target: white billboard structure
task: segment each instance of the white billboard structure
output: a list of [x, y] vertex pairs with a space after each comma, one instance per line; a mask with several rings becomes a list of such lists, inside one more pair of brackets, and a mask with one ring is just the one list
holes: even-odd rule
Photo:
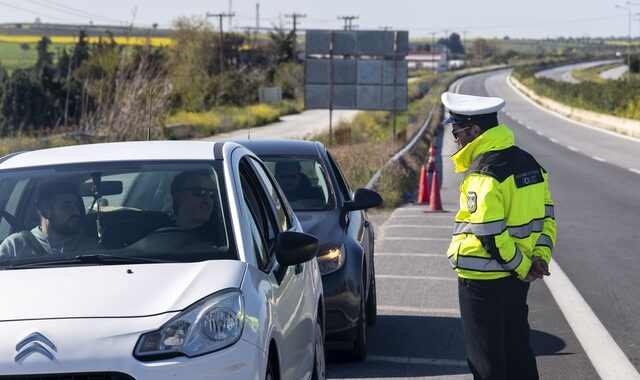
[[305, 75], [305, 109], [330, 109], [330, 123], [332, 109], [386, 110], [395, 112], [407, 109], [407, 64], [405, 58], [409, 50], [408, 31], [354, 31], [310, 30], [306, 32]]

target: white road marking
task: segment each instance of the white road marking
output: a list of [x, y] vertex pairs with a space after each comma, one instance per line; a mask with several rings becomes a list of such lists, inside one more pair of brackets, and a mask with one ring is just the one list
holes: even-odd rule
[[630, 171], [636, 173], [636, 174], [640, 174], [640, 169], [633, 168], [629, 168]]
[[545, 277], [544, 281], [573, 331], [598, 373], [603, 380], [626, 379], [640, 379], [640, 374], [631, 363], [590, 307], [557, 263], [553, 259], [550, 266], [551, 276]]
[[525, 126], [528, 130], [532, 130], [532, 127], [528, 125], [525, 125]]
[[437, 281], [457, 281], [457, 277], [446, 277], [426, 276], [422, 276], [400, 275], [391, 275], [379, 274], [375, 274], [376, 279], [383, 279], [406, 280], [419, 280], [424, 281], [428, 280]]
[[606, 160], [605, 159], [598, 156], [592, 156], [593, 159], [600, 162], [606, 162]]
[[445, 241], [449, 242], [451, 240], [450, 236], [449, 238], [439, 238], [419, 237], [385, 237], [381, 240], [403, 240], [408, 241], [406, 240], [417, 241]]
[[543, 135], [545, 134], [540, 131], [536, 131], [536, 135], [537, 134], [541, 136], [545, 136]]
[[550, 138], [550, 141], [557, 144], [558, 143], [560, 142], [558, 140], [554, 138]]
[[[366, 359], [367, 362], [382, 362], [402, 364], [417, 365], [443, 366], [448, 367], [467, 367], [467, 362], [462, 360], [440, 359], [433, 358], [411, 357], [382, 356], [378, 355], [368, 355]], [[449, 379], [452, 377], [448, 376], [445, 378]], [[466, 379], [468, 375], [464, 375]]]
[[567, 146], [567, 150], [568, 149], [575, 152], [579, 152], [580, 151], [576, 148], [572, 146]]
[[444, 229], [448, 229], [450, 230], [454, 227], [450, 226], [435, 225], [415, 224], [390, 224], [388, 225], [386, 224], [381, 227], [384, 228], [429, 228]]
[[384, 253], [375, 252], [374, 255], [376, 257], [381, 257], [379, 256], [386, 257], [390, 256], [399, 257], [432, 257], [443, 258], [445, 257], [443, 253], [437, 253], [439, 254], [433, 253], [396, 253], [382, 252]]
[[378, 312], [383, 312], [392, 313], [396, 312], [405, 313], [411, 313], [429, 315], [455, 316], [459, 317], [460, 313], [459, 309], [453, 308], [423, 308], [402, 306], [388, 305], [382, 305], [378, 304], [377, 307]]

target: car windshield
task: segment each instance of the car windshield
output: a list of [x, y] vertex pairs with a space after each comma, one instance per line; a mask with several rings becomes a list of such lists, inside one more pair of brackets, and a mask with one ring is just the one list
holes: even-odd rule
[[14, 269], [43, 266], [161, 262], [188, 262], [218, 259], [236, 259], [221, 161], [183, 162], [117, 162], [65, 165], [1, 171], [0, 179], [0, 269]]
[[270, 171], [273, 173], [294, 211], [314, 211], [331, 209], [335, 207], [335, 197], [326, 174], [326, 170], [317, 157], [291, 156], [283, 156], [267, 155], [261, 157]]

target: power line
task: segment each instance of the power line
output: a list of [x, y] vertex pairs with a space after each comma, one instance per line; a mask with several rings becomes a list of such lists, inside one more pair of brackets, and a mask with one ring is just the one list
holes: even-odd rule
[[6, 7], [10, 8], [27, 13], [41, 17], [49, 18], [52, 19], [68, 23], [73, 23], [73, 21], [41, 13], [23, 8], [7, 3], [3, 2], [5, 1], [0, 1], [0, 5], [4, 5]]
[[93, 14], [72, 8], [55, 2], [50, 0], [43, 0], [44, 3], [40, 1], [36, 0], [27, 0], [30, 2], [49, 9], [72, 16], [93, 19], [101, 19], [105, 21], [118, 22], [120, 21], [109, 17]]
[[344, 20], [344, 30], [352, 30], [353, 28], [353, 26], [352, 21], [355, 19], [359, 19], [359, 16], [349, 15], [351, 16], [339, 16], [336, 18], [343, 20]]
[[[448, 26], [449, 28], [454, 30], [459, 29], [464, 29], [468, 30], [472, 29], [476, 30], [481, 29], [510, 28], [516, 28], [538, 26], [544, 26], [564, 24], [573, 23], [580, 23], [598, 21], [612, 20], [621, 18], [621, 16], [608, 16], [606, 17], [589, 18], [581, 19], [561, 20], [545, 22], [533, 23], [510, 24], [496, 25], [470, 26], [458, 27], [452, 26]], [[439, 30], [442, 28], [435, 27], [431, 27], [427, 28], [423, 27], [407, 27], [407, 29], [412, 30]]]

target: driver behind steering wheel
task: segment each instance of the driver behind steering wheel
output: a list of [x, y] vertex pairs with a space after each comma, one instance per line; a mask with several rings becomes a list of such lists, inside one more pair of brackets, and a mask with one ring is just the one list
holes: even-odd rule
[[173, 212], [176, 217], [174, 225], [182, 229], [189, 230], [198, 235], [206, 241], [212, 241], [213, 226], [211, 226], [210, 218], [214, 207], [214, 200], [216, 193], [215, 185], [210, 173], [206, 170], [192, 170], [182, 172], [176, 175], [173, 180], [171, 186], [171, 193], [173, 200]]

